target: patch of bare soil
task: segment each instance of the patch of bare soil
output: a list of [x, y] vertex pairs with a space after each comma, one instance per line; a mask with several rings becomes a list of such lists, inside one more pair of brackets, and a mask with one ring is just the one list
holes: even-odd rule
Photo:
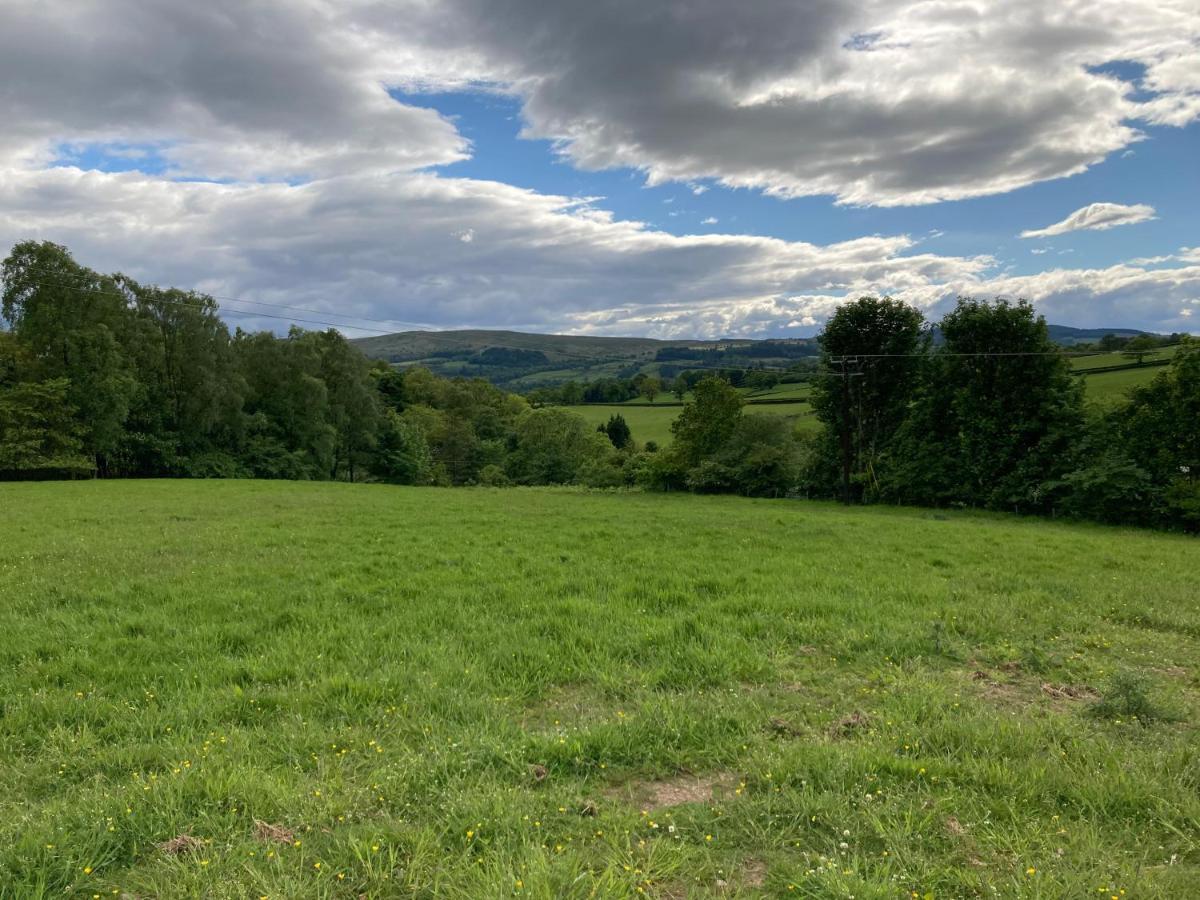
[[772, 717], [768, 723], [768, 729], [778, 736], [792, 738], [800, 736], [803, 732], [784, 719], [777, 717]]
[[1096, 690], [1087, 685], [1061, 684], [1041, 683], [1041, 689], [1042, 693], [1056, 700], [1092, 700], [1099, 699], [1100, 695]]
[[732, 792], [737, 783], [737, 776], [728, 772], [718, 772], [704, 775], [682, 774], [669, 779], [648, 781], [635, 781], [614, 788], [607, 792], [608, 798], [626, 801], [648, 810], [658, 810], [691, 803], [705, 803], [717, 800]]
[[758, 888], [763, 886], [766, 880], [767, 870], [767, 866], [763, 861], [755, 859], [750, 859], [743, 864], [740, 870], [740, 879], [742, 884], [747, 887]]
[[255, 829], [254, 833], [255, 839], [262, 843], [269, 843], [292, 844], [295, 839], [293, 831], [281, 825], [273, 824], [256, 819], [254, 823]]
[[830, 731], [831, 737], [843, 739], [852, 738], [870, 727], [870, 718], [864, 713], [857, 711], [843, 717], [833, 724]]
[[188, 834], [184, 833], [169, 840], [157, 844], [158, 849], [162, 852], [169, 855], [180, 855], [194, 852], [203, 848], [203, 841]]
[[1038, 702], [1039, 698], [1048, 698], [1057, 705], [1078, 701], [1098, 699], [1099, 693], [1086, 684], [1060, 684], [1037, 681], [1024, 676], [1024, 670], [1018, 662], [1004, 663], [993, 673], [978, 668], [968, 675], [982, 699], [997, 706], [1012, 709], [1028, 707]]

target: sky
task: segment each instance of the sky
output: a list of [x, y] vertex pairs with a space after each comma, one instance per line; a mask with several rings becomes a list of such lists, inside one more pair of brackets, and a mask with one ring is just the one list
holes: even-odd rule
[[1200, 6], [1193, 0], [687, 0], [206, 0], [0, 0], [0, 249], [26, 238], [61, 242], [86, 266], [217, 295], [230, 325], [280, 329], [289, 316], [339, 325], [350, 337], [414, 328], [473, 328], [673, 338], [810, 336], [841, 302], [866, 294], [895, 296], [938, 318], [961, 296], [1027, 298], [1054, 324], [1200, 332]]

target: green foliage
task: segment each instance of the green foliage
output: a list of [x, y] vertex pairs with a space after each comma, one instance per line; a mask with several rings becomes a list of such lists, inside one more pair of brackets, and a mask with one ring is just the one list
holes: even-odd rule
[[917, 357], [928, 341], [922, 330], [924, 318], [916, 308], [890, 298], [862, 297], [835, 310], [820, 337], [825, 372], [814, 383], [811, 406], [827, 432], [813, 460], [818, 469], [817, 481], [831, 486], [840, 483], [842, 468], [848, 461], [855, 497], [873, 497], [877, 490], [876, 471], [907, 415], [918, 381], [920, 362]]
[[[400, 372], [371, 361], [336, 331], [312, 332], [294, 328], [285, 336], [227, 332], [212, 298], [178, 290], [144, 286], [122, 275], [104, 276], [77, 265], [63, 246], [29, 242], [17, 245], [3, 266], [3, 315], [12, 332], [0, 334], [0, 478], [44, 477], [94, 471], [107, 476], [259, 477], [305, 480], [376, 480], [406, 484], [471, 484], [484, 478], [497, 485], [508, 468], [521, 483], [584, 481], [604, 485], [627, 478], [621, 467], [611, 465], [593, 437], [577, 440], [586, 422], [560, 412], [526, 421], [527, 402], [480, 379], [443, 379], [420, 367]], [[629, 444], [628, 425], [614, 421], [612, 435], [623, 447]], [[515, 357], [484, 353], [490, 365]], [[543, 435], [534, 426], [556, 424]]]
[[1148, 680], [1136, 673], [1128, 671], [1120, 671], [1113, 674], [1108, 680], [1103, 690], [1101, 698], [1092, 705], [1091, 712], [1098, 717], [1112, 719], [1124, 719], [1136, 721], [1145, 726], [1164, 716], [1162, 712], [1150, 697]]
[[380, 419], [371, 464], [371, 473], [380, 481], [397, 484], [429, 484], [433, 477], [433, 458], [424, 434], [412, 420], [403, 418], [392, 409], [388, 409]]
[[614, 447], [618, 449], [624, 449], [630, 445], [632, 440], [631, 431], [623, 415], [618, 413], [611, 416], [605, 424], [598, 426], [597, 430], [603, 432], [608, 438]]
[[733, 433], [742, 417], [744, 397], [726, 381], [715, 377], [706, 377], [695, 385], [692, 398], [671, 426], [676, 448], [689, 465], [698, 465], [705, 459], [717, 453]]
[[563, 484], [575, 481], [581, 469], [606, 459], [613, 449], [608, 439], [591, 430], [583, 419], [565, 410], [553, 408], [527, 410], [516, 423], [513, 448], [507, 459], [506, 470], [510, 478], [517, 484]]
[[880, 477], [882, 496], [901, 501], [937, 505], [953, 503], [992, 508], [1040, 511], [1049, 508], [1042, 485], [1069, 472], [1072, 445], [1083, 429], [1081, 386], [1070, 377], [1068, 363], [1055, 352], [1044, 321], [1027, 302], [962, 300], [940, 323], [945, 343], [929, 358], [913, 405], [896, 436], [895, 450]]
[[1157, 486], [1156, 501], [1158, 514], [1166, 523], [1200, 532], [1200, 349], [1200, 343], [1186, 339], [1178, 349], [1170, 364], [1149, 384], [1134, 391], [1128, 403], [1112, 412], [1110, 418], [1119, 433], [1123, 449], [1141, 467], [1149, 473]]
[[662, 382], [660, 378], [656, 376], [648, 376], [641, 380], [639, 387], [640, 395], [650, 402], [654, 402], [655, 398], [662, 392], [663, 388]]
[[66, 399], [69, 385], [66, 379], [60, 378], [47, 381], [6, 384], [0, 380], [0, 478], [58, 477], [91, 474], [93, 462], [82, 451], [80, 428]]

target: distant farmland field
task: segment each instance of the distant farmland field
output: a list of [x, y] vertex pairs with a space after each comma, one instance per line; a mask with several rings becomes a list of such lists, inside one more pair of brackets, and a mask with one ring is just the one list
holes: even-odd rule
[[178, 481], [0, 484], [0, 896], [173, 898], [608, 897], [1194, 897], [1200, 880], [1200, 784], [1197, 780], [1200, 635], [1197, 542], [1180, 536], [985, 515], [672, 494], [592, 493], [568, 489], [439, 489], [317, 483]]
[[[678, 403], [671, 404], [661, 402], [653, 406], [645, 406], [625, 404], [586, 404], [566, 408], [581, 415], [591, 423], [600, 424], [607, 422], [610, 417], [617, 414], [623, 416], [630, 427], [634, 440], [642, 444], [651, 439], [663, 447], [672, 441], [671, 424], [683, 409]], [[744, 410], [748, 414], [780, 416], [797, 423], [798, 427], [806, 432], [814, 432], [820, 427], [817, 419], [812, 415], [811, 406], [806, 402], [747, 405]]]

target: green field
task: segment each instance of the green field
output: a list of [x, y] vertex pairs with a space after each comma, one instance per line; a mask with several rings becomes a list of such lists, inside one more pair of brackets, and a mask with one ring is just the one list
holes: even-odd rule
[[1110, 406], [1124, 401], [1135, 388], [1147, 385], [1158, 375], [1165, 371], [1163, 366], [1151, 366], [1141, 368], [1129, 369], [1085, 375], [1084, 379], [1086, 399], [1102, 405]]
[[[1133, 363], [1134, 359], [1120, 352], [1112, 352], [1075, 356], [1070, 359], [1071, 367], [1078, 370], [1084, 370], [1099, 367], [1126, 365]], [[1147, 362], [1172, 358], [1176, 351], [1176, 347], [1171, 346], [1146, 352], [1143, 359]]]
[[590, 493], [565, 489], [434, 489], [275, 482], [118, 481], [0, 485], [0, 783], [0, 897], [268, 898], [760, 896], [857, 897], [1188, 898], [1200, 892], [1200, 602], [1196, 590], [1200, 544], [1179, 536], [986, 515], [668, 494]]
[[[664, 447], [673, 440], [670, 425], [684, 408], [676, 402], [669, 405], [664, 402], [649, 406], [633, 406], [625, 404], [584, 404], [567, 408], [585, 418], [591, 424], [603, 424], [613, 415], [618, 414], [623, 416], [630, 428], [634, 440], [641, 444], [651, 440]], [[805, 433], [813, 433], [820, 427], [807, 402], [756, 405], [747, 405], [744, 410], [748, 414], [778, 415], [795, 422], [798, 428]]]

